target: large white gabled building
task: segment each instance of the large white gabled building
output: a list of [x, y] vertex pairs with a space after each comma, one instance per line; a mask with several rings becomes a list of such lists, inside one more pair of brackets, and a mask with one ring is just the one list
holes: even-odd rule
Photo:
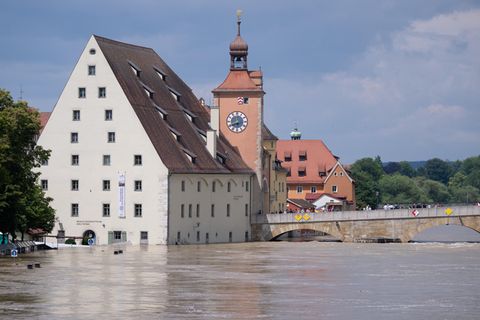
[[250, 237], [250, 217], [254, 200], [252, 186], [256, 178], [254, 172], [220, 131], [219, 111], [213, 108], [211, 112], [199, 102], [190, 89], [152, 49], [123, 43], [92, 35], [83, 51], [67, 83], [38, 140], [38, 144], [52, 151], [49, 161], [40, 168], [40, 182], [47, 195], [53, 198], [52, 205], [56, 211], [55, 234], [59, 233], [67, 237], [92, 237], [97, 245], [121, 242], [158, 244], [235, 242], [248, 241]]

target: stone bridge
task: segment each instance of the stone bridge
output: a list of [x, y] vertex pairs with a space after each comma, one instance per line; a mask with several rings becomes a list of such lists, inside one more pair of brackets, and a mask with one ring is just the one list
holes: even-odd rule
[[403, 242], [411, 241], [419, 233], [434, 226], [447, 225], [459, 225], [467, 227], [480, 233], [480, 206], [467, 206], [436, 207], [428, 208], [388, 210], [353, 211], [297, 214], [293, 213], [281, 214], [269, 214], [252, 216], [252, 236], [255, 241], [269, 241], [287, 232], [297, 230], [312, 230], [324, 232], [344, 242], [360, 242], [370, 239], [393, 239]]

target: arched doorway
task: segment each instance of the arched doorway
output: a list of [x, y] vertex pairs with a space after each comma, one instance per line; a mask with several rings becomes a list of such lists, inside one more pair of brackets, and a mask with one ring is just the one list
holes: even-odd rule
[[[96, 242], [96, 235], [94, 231], [92, 230], [86, 230], [83, 234], [82, 244], [87, 245], [95, 244]], [[93, 243], [92, 241], [93, 239]]]

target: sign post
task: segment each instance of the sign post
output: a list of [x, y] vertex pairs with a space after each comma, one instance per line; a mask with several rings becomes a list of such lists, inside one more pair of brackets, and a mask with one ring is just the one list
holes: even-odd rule
[[12, 249], [11, 252], [11, 257], [16, 258], [17, 258], [18, 254], [18, 251], [16, 249]]

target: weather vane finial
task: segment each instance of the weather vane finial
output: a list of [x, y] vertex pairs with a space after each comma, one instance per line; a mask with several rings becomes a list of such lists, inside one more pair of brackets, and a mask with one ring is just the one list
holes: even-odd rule
[[242, 13], [243, 13], [241, 9], [239, 9], [236, 11], [237, 21], [237, 35], [240, 36], [240, 31], [241, 17]]

